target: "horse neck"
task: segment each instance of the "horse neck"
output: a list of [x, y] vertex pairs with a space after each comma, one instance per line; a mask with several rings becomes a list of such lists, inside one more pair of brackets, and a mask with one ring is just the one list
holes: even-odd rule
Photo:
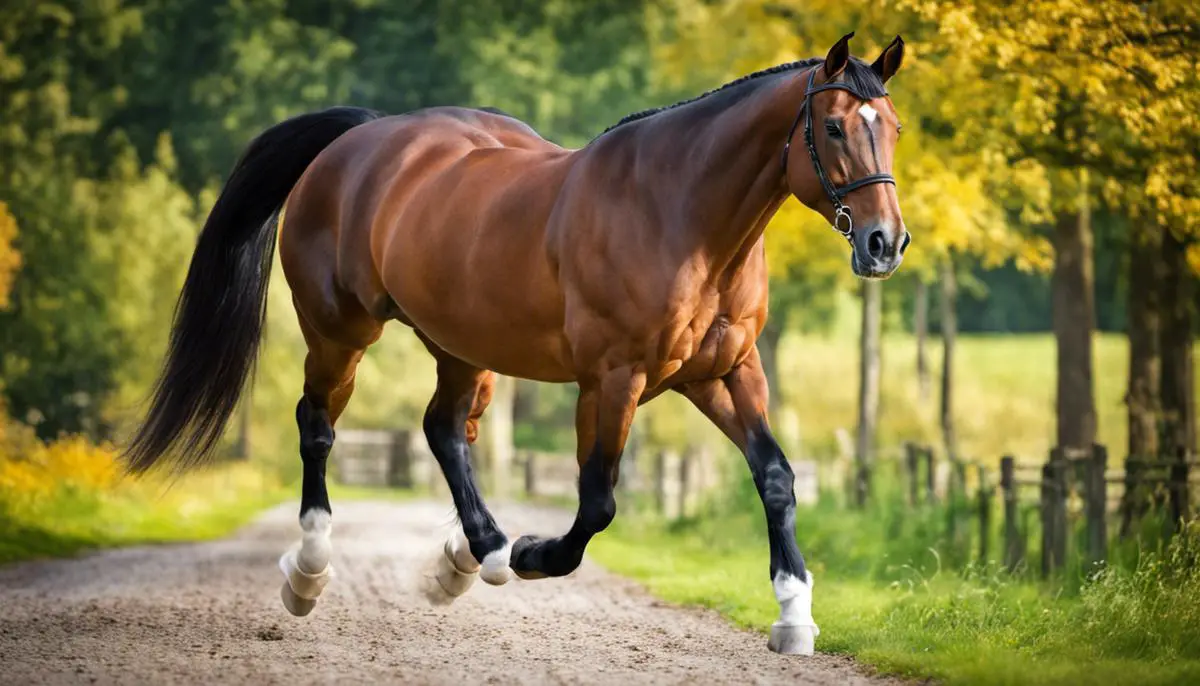
[[676, 122], [662, 121], [668, 133], [657, 139], [661, 155], [677, 160], [675, 181], [667, 186], [663, 199], [666, 207], [682, 209], [681, 221], [666, 229], [679, 232], [689, 253], [706, 263], [711, 276], [735, 273], [758, 243], [766, 226], [788, 194], [782, 158], [785, 142], [803, 100], [802, 71], [767, 76], [752, 92], [714, 116], [697, 117], [689, 121], [684, 111]]

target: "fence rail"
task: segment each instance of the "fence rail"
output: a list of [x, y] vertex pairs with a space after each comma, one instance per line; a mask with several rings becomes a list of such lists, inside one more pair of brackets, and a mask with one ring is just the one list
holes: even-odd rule
[[[348, 485], [375, 487], [422, 488], [443, 494], [446, 490], [439, 467], [421, 432], [408, 430], [365, 430], [339, 429], [330, 463], [330, 473], [335, 482]], [[663, 515], [673, 518], [694, 514], [703, 499], [717, 491], [725, 484], [725, 471], [713, 451], [706, 446], [696, 446], [684, 451], [660, 450], [628, 450], [622, 459], [618, 488], [623, 492], [644, 496]], [[578, 469], [575, 454], [517, 450], [511, 464], [511, 478], [505, 483], [518, 484], [522, 494], [529, 497], [554, 498], [573, 498], [577, 491]], [[795, 491], [798, 503], [815, 505], [820, 491], [818, 465], [814, 461], [796, 460], [791, 462], [795, 476]], [[482, 472], [488, 468], [473, 451], [474, 468]]]
[[[1165, 506], [1173, 524], [1191, 515], [1191, 483], [1200, 476], [1200, 460], [1183, 452], [1163, 459], [1129, 458], [1119, 470], [1109, 469], [1108, 450], [1100, 444], [1084, 450], [1054, 448], [1042, 465], [1019, 463], [1013, 456], [1001, 457], [998, 475], [982, 463], [954, 459], [939, 464], [935, 451], [928, 445], [904, 444], [901, 459], [880, 460], [897, 463], [906, 475], [906, 500], [911, 508], [935, 504], [945, 507], [948, 538], [963, 550], [972, 526], [977, 527], [979, 560], [990, 560], [993, 504], [999, 494], [1002, 506], [1002, 563], [1011, 570], [1026, 564], [1033, 525], [1040, 526], [1040, 570], [1046, 577], [1065, 567], [1072, 544], [1072, 522], [1082, 520], [1084, 533], [1078, 554], [1089, 566], [1107, 559], [1110, 516], [1130, 516], [1126, 496], [1152, 491]], [[440, 493], [447, 491], [440, 470], [420, 431], [339, 430], [330, 469], [334, 479], [342, 484], [427, 489]], [[725, 474], [713, 452], [702, 446], [683, 451], [630, 449], [622, 459], [619, 487], [625, 493], [641, 494], [663, 515], [674, 518], [694, 514], [701, 500], [722, 488]], [[574, 455], [518, 450], [511, 464], [512, 478], [504, 482], [520, 484], [523, 495], [539, 497], [575, 497], [578, 472]], [[822, 471], [814, 461], [792, 461], [798, 503], [815, 504], [822, 484], [847, 487], [854, 472], [837, 463], [827, 463]], [[968, 475], [974, 476], [974, 490], [968, 488]], [[475, 468], [483, 472], [487, 466], [476, 463]]]

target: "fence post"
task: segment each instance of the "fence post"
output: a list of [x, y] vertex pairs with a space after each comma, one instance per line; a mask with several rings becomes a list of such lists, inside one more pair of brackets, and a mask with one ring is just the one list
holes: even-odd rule
[[655, 457], [655, 470], [654, 487], [655, 503], [657, 511], [660, 515], [665, 515], [667, 511], [666, 484], [666, 469], [667, 457], [664, 450], [657, 450]]
[[1061, 447], [1055, 447], [1051, 452], [1049, 461], [1043, 465], [1041, 490], [1042, 522], [1042, 575], [1048, 577], [1062, 566], [1065, 556], [1066, 539], [1065, 504], [1065, 472]]
[[919, 496], [919, 466], [918, 449], [916, 445], [910, 441], [905, 444], [905, 461], [908, 478], [908, 483], [909, 491], [908, 496], [909, 506], [914, 507], [918, 504]]
[[407, 442], [408, 436], [407, 432], [401, 431], [388, 432], [391, 442], [389, 446], [386, 485], [395, 488], [408, 488], [413, 487], [411, 469], [411, 462]]
[[925, 446], [924, 451], [926, 466], [926, 502], [931, 504], [936, 502], [935, 485], [935, 476], [936, 472], [935, 465], [935, 459], [932, 447]]
[[1048, 577], [1053, 570], [1054, 535], [1055, 531], [1053, 512], [1053, 494], [1054, 483], [1052, 462], [1048, 462], [1042, 466], [1042, 478], [1040, 486], [1040, 509], [1042, 532], [1041, 572], [1043, 577]]
[[1105, 474], [1107, 467], [1107, 450], [1104, 445], [1093, 445], [1092, 454], [1088, 461], [1086, 488], [1086, 506], [1089, 566], [1101, 565], [1107, 557], [1107, 524], [1106, 520], [1107, 492]]
[[1190, 512], [1188, 485], [1189, 475], [1189, 454], [1185, 447], [1179, 447], [1172, 457], [1172, 461], [1169, 471], [1169, 509], [1171, 520], [1171, 531], [1177, 531]]
[[531, 451], [524, 451], [524, 459], [523, 463], [524, 473], [524, 486], [526, 495], [531, 497], [536, 496], [537, 492], [536, 475], [535, 452]]
[[679, 464], [678, 516], [681, 518], [686, 517], [688, 508], [688, 495], [691, 485], [691, 475], [692, 451], [690, 447], [681, 453]]
[[1054, 551], [1055, 569], [1061, 569], [1065, 566], [1067, 545], [1067, 519], [1066, 504], [1068, 493], [1069, 464], [1062, 449], [1051, 453], [1054, 477], [1053, 501], [1054, 505], [1053, 511], [1054, 517], [1055, 535], [1054, 539], [1055, 545]]
[[987, 481], [987, 472], [981, 463], [977, 466], [978, 486], [978, 510], [980, 531], [979, 544], [979, 561], [982, 565], [988, 562], [992, 491]]
[[1023, 561], [1024, 553], [1019, 534], [1018, 523], [1018, 500], [1017, 485], [1015, 481], [1015, 465], [1013, 456], [1003, 456], [1001, 460], [1001, 487], [1003, 496], [1004, 512], [1004, 564], [1011, 572]]

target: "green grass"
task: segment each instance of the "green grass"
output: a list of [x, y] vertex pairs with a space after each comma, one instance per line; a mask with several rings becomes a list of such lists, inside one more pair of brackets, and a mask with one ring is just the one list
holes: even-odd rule
[[0, 509], [0, 563], [40, 558], [73, 556], [88, 549], [215, 539], [225, 536], [247, 523], [262, 510], [285, 499], [289, 494], [264, 478], [260, 471], [244, 466], [211, 470], [188, 476], [173, 484], [151, 478], [143, 481], [126, 480], [105, 491], [61, 490], [50, 499], [18, 509]]
[[[1003, 454], [1011, 454], [1028, 461], [1042, 461], [1055, 440], [1055, 343], [1050, 334], [1026, 335], [960, 335], [955, 366], [955, 420], [960, 449], [965, 457], [996, 463]], [[840, 427], [852, 433], [857, 419], [858, 366], [857, 339], [848, 335], [833, 337], [790, 335], [784, 338], [780, 353], [780, 387], [788, 409], [795, 414], [806, 453], [829, 454], [835, 447], [833, 432]], [[907, 440], [922, 440], [938, 445], [938, 388], [942, 354], [939, 340], [932, 337], [926, 349], [931, 365], [932, 395], [927, 403], [918, 402], [915, 338], [904, 334], [885, 335], [882, 345], [883, 368], [878, 441], [881, 446], [893, 446]], [[1128, 348], [1125, 336], [1099, 333], [1094, 340], [1095, 398], [1100, 442], [1109, 446], [1113, 461], [1123, 456], [1126, 443], [1126, 409], [1123, 399], [1127, 380]]]
[[[965, 576], [943, 573], [926, 578], [910, 570], [899, 570], [893, 583], [845, 576], [829, 565], [817, 565], [813, 614], [822, 630], [817, 644], [821, 651], [848, 654], [883, 673], [915, 678], [933, 678], [949, 684], [1179, 684], [1200, 682], [1200, 598], [1194, 595], [1200, 588], [1194, 579], [1186, 588], [1171, 588], [1121, 571], [1086, 586], [1078, 596], [1064, 596], [1039, 585], [1015, 583], [1000, 574]], [[739, 625], [765, 632], [779, 613], [768, 578], [766, 544], [715, 551], [699, 539], [643, 523], [619, 526], [595, 540], [588, 552], [608, 568], [643, 582], [653, 593], [671, 602], [714, 608]]]
[[[1200, 683], [1200, 522], [1167, 546], [1157, 536], [1156, 524], [1148, 522], [1140, 540], [1112, 546], [1110, 568], [1088, 578], [1077, 564], [1053, 582], [1042, 582], [1026, 571], [1014, 575], [973, 559], [974, 542], [955, 545], [947, 533], [944, 507], [906, 508], [893, 478], [884, 471], [876, 482], [876, 497], [865, 512], [847, 511], [834, 494], [824, 493], [818, 506], [797, 512], [797, 534], [815, 579], [814, 616], [821, 628], [819, 650], [850, 655], [884, 673], [956, 684], [1101, 684]], [[669, 523], [628, 506], [610, 529], [593, 541], [588, 554], [614, 572], [636, 579], [667, 601], [716, 609], [737, 624], [765, 633], [779, 613], [768, 575], [768, 549], [761, 507], [749, 478], [742, 477], [697, 516]]]

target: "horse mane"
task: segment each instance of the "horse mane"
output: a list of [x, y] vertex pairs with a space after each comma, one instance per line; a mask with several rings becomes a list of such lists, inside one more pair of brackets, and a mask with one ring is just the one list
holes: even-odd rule
[[[727, 94], [735, 88], [771, 75], [817, 66], [824, 62], [824, 57], [814, 57], [770, 67], [744, 76], [694, 97], [683, 100], [671, 105], [651, 108], [630, 114], [606, 129], [603, 134], [629, 123], [648, 118], [662, 112], [673, 110], [720, 94]], [[860, 58], [852, 56], [849, 61], [839, 80], [848, 83], [855, 92], [869, 99], [887, 96], [887, 92], [878, 74]]]

